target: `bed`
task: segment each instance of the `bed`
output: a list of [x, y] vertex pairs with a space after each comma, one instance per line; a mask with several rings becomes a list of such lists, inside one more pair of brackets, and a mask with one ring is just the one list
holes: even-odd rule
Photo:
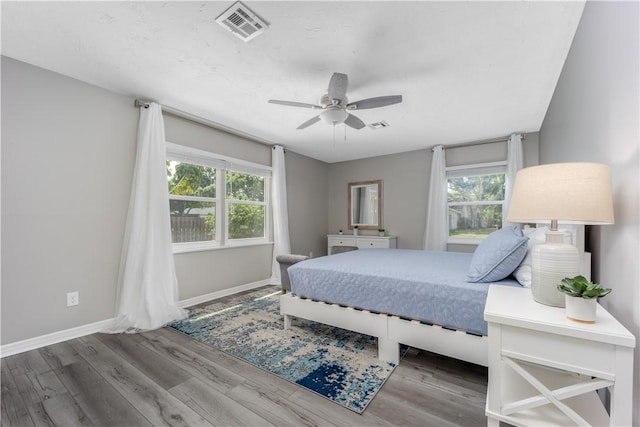
[[[528, 238], [520, 233], [518, 237], [509, 236], [511, 249], [517, 246], [517, 251], [511, 253], [510, 265], [497, 276], [506, 276], [497, 280], [484, 280], [472, 283], [468, 281], [475, 254], [401, 249], [365, 249], [312, 259], [295, 264], [288, 269], [292, 293], [281, 295], [280, 307], [286, 329], [290, 327], [292, 317], [298, 317], [378, 337], [378, 358], [398, 364], [400, 343], [487, 367], [487, 326], [483, 319], [484, 306], [489, 286], [496, 284], [506, 286], [522, 286], [511, 274], [523, 261], [529, 249]], [[499, 256], [503, 265], [508, 257]], [[491, 247], [488, 253], [495, 253], [495, 247]]]

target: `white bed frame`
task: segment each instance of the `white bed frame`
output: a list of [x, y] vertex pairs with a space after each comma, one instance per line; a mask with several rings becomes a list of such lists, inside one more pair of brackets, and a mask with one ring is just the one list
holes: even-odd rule
[[487, 354], [488, 350], [486, 337], [473, 335], [415, 321], [404, 320], [396, 316], [375, 313], [298, 297], [291, 294], [285, 294], [280, 296], [280, 311], [284, 318], [284, 326], [287, 330], [291, 324], [291, 317], [293, 316], [373, 336], [378, 338], [378, 357], [382, 360], [398, 364], [400, 359], [399, 347], [400, 343], [474, 363], [484, 366], [488, 366]]
[[[423, 323], [418, 321], [402, 319], [396, 316], [376, 313], [299, 297], [289, 294], [283, 294], [280, 298], [280, 311], [284, 318], [284, 328], [289, 329], [292, 316], [301, 318], [373, 336], [378, 338], [378, 358], [398, 365], [400, 358], [399, 343], [483, 366], [488, 366], [488, 341], [486, 336], [480, 336]], [[580, 249], [583, 274], [590, 276], [590, 253], [584, 253], [584, 226], [559, 226], [560, 229], [571, 229], [573, 243]]]

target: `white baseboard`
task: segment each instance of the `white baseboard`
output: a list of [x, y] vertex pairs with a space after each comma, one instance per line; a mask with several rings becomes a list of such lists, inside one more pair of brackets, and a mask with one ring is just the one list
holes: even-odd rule
[[113, 318], [96, 322], [40, 336], [0, 346], [0, 358], [2, 358], [35, 349], [92, 334], [103, 330], [106, 328], [111, 327], [114, 319]]
[[199, 296], [183, 300], [178, 302], [178, 307], [184, 308], [192, 306], [223, 297], [238, 293], [244, 291], [253, 289], [273, 283], [270, 279], [263, 280], [222, 290]]
[[[0, 359], [9, 356], [70, 340], [102, 331], [112, 326], [114, 319], [110, 319], [104, 320], [32, 338], [0, 346]], [[238, 286], [183, 300], [178, 302], [179, 307], [184, 308], [244, 291], [260, 287], [272, 283], [270, 279], [260, 281]]]

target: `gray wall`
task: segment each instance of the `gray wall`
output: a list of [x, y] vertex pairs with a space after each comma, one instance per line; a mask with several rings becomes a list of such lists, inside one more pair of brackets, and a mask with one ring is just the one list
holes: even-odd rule
[[640, 333], [640, 195], [639, 74], [639, 2], [587, 2], [580, 24], [540, 132], [540, 162], [544, 164], [568, 161], [587, 161], [604, 162], [611, 166], [614, 197], [615, 225], [594, 227], [591, 249], [594, 255], [594, 279], [613, 289], [612, 293], [601, 301], [636, 337], [634, 381], [634, 425], [640, 425], [640, 352], [638, 348]]
[[195, 297], [270, 278], [271, 277], [272, 247], [271, 243], [264, 245], [221, 249], [177, 254], [174, 255], [176, 269], [179, 285], [179, 299], [182, 300]]
[[[426, 203], [431, 157], [431, 150], [419, 150], [415, 151], [345, 162], [329, 164], [329, 233], [336, 234], [340, 228], [347, 234], [348, 212], [347, 208], [348, 196], [348, 182], [383, 180], [383, 225], [388, 235], [398, 236], [398, 248], [422, 249], [425, 225]], [[377, 234], [376, 230], [368, 231], [363, 229], [362, 234]], [[326, 247], [326, 235], [324, 242]]]
[[[2, 272], [2, 345], [112, 318], [115, 310], [116, 287], [124, 228], [135, 159], [138, 112], [133, 106], [133, 99], [39, 68], [2, 56], [2, 212]], [[271, 274], [272, 245], [261, 245], [175, 255], [181, 300], [269, 278]], [[326, 164], [297, 155], [288, 155], [290, 184], [292, 194], [305, 202], [290, 205], [295, 246], [304, 253], [322, 251], [320, 235], [326, 233]], [[165, 114], [166, 138], [172, 142], [267, 165], [271, 165], [271, 147]], [[66, 308], [66, 292], [80, 291], [80, 305]]]
[[[336, 234], [340, 228], [347, 233], [347, 218], [348, 183], [353, 182], [383, 179], [383, 223], [387, 234], [398, 236], [398, 248], [422, 249], [426, 222], [427, 200], [430, 176], [432, 153], [431, 149], [415, 151], [351, 161], [329, 164], [329, 215], [328, 232]], [[506, 156], [506, 142], [446, 149], [445, 155], [447, 165], [451, 166], [505, 160]], [[524, 158], [525, 166], [538, 165], [538, 133], [527, 134], [524, 144]], [[475, 249], [476, 245], [449, 245], [448, 250], [454, 251], [471, 252]], [[374, 234], [377, 232], [363, 230], [361, 234]]]
[[167, 141], [215, 153], [216, 154], [228, 156], [265, 165], [271, 165], [271, 150], [270, 146], [252, 141], [246, 139], [211, 127], [165, 113], [163, 114], [165, 125], [165, 134]]
[[[133, 100], [66, 77], [7, 58], [2, 56], [2, 213], [2, 345], [110, 318], [114, 315], [117, 277], [135, 155], [138, 112], [132, 107]], [[66, 308], [66, 292], [79, 291], [81, 305]]]
[[327, 202], [328, 198], [328, 176], [329, 164], [286, 150], [285, 158], [286, 166], [289, 227], [291, 249], [292, 253], [307, 255], [313, 253], [314, 257], [326, 255], [326, 236], [328, 228]]

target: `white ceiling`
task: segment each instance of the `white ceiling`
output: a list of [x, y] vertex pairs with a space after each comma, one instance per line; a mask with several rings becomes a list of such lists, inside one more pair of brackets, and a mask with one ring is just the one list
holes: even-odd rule
[[[584, 2], [486, 2], [380, 1], [366, 2], [248, 1], [244, 3], [270, 25], [268, 32], [246, 43], [216, 24], [214, 19], [234, 2], [2, 2], [2, 54], [123, 94], [154, 101], [240, 131], [261, 141], [281, 144], [293, 151], [328, 162], [340, 161], [414, 150], [440, 144], [448, 144], [501, 137], [517, 131], [539, 131], [582, 12]], [[349, 101], [385, 95], [403, 94], [402, 104], [352, 112], [368, 124], [384, 120], [391, 126], [380, 130], [334, 127], [321, 122], [301, 131], [295, 128], [319, 112], [313, 110], [268, 104], [270, 98], [317, 104], [333, 72], [349, 74]]]

